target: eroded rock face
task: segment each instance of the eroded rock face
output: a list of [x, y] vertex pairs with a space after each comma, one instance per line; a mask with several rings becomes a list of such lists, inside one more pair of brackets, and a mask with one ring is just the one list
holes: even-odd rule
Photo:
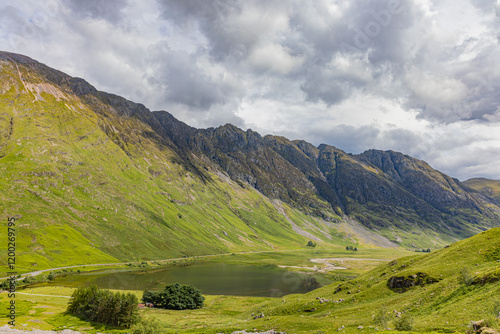
[[428, 284], [434, 283], [438, 281], [438, 279], [433, 278], [426, 274], [421, 272], [407, 276], [394, 276], [389, 279], [387, 284], [390, 289], [396, 292], [402, 293], [415, 286], [422, 286]]

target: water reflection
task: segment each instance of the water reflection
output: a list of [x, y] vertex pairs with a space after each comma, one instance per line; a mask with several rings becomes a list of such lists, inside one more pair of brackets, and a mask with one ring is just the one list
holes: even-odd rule
[[123, 272], [123, 271], [94, 274], [90, 273], [58, 278], [55, 283], [60, 285], [75, 286], [87, 283], [96, 284], [99, 288], [133, 290], [157, 290], [164, 289], [165, 285], [177, 282], [184, 284], [194, 285], [205, 294], [252, 296], [270, 296], [277, 297], [294, 293], [303, 293], [311, 291], [331, 282], [321, 276], [290, 272], [272, 265], [242, 265], [218, 263], [205, 263], [184, 267], [177, 267], [140, 272], [136, 271]]

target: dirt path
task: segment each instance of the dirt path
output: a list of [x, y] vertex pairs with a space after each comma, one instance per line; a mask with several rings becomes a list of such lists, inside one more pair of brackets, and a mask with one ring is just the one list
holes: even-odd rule
[[55, 332], [55, 331], [33, 330], [28, 331], [10, 328], [7, 324], [2, 327], [0, 327], [0, 334], [52, 334], [82, 334], [79, 332], [67, 329], [61, 331]]
[[55, 297], [66, 298], [70, 299], [72, 297], [70, 296], [66, 296], [52, 295], [36, 294], [20, 292], [16, 292], [16, 294], [29, 295], [34, 296], [51, 297]]

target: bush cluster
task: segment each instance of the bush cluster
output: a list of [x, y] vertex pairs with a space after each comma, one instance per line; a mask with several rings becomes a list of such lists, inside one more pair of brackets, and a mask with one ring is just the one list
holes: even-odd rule
[[186, 309], [194, 309], [203, 307], [205, 299], [197, 288], [189, 285], [182, 285], [177, 283], [166, 286], [165, 290], [161, 291], [150, 291], [146, 290], [143, 294], [142, 299], [144, 303], [152, 303], [155, 307], [167, 309], [181, 310]]
[[416, 252], [420, 252], [429, 253], [432, 251], [428, 248], [426, 249], [421, 249], [413, 250]]
[[405, 313], [401, 317], [396, 319], [394, 323], [395, 329], [399, 331], [410, 331], [414, 329], [413, 324], [413, 319], [409, 314]]
[[80, 317], [86, 320], [114, 326], [122, 328], [128, 328], [139, 321], [138, 298], [134, 295], [130, 293], [125, 294], [118, 292], [114, 293], [108, 290], [101, 290], [94, 285], [89, 287], [80, 287], [74, 291], [68, 304], [67, 312]]
[[316, 247], [316, 243], [313, 242], [309, 240], [306, 246], [311, 247]]
[[358, 251], [357, 247], [350, 246], [346, 246], [346, 250], [351, 251]]

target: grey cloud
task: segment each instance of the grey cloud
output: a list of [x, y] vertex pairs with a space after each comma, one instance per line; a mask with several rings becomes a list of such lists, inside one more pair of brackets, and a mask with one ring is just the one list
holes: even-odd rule
[[168, 20], [175, 23], [182, 28], [187, 29], [197, 29], [208, 38], [210, 42], [209, 49], [211, 55], [218, 61], [222, 61], [229, 58], [240, 59], [246, 55], [259, 38], [259, 32], [261, 32], [261, 27], [248, 27], [243, 20], [234, 20], [229, 25], [228, 18], [232, 15], [237, 15], [242, 14], [242, 10], [243, 4], [239, 1], [225, 0], [208, 1], [192, 0], [179, 1], [173, 0], [158, 0], [163, 7], [163, 16]]
[[340, 124], [332, 127], [314, 126], [306, 130], [305, 136], [312, 142], [317, 145], [324, 143], [335, 146], [347, 152], [354, 153], [359, 153], [369, 148], [373, 148], [373, 144], [376, 139], [380, 135], [381, 131], [375, 127], [371, 126], [362, 126], [358, 127], [344, 124]]
[[[353, 3], [348, 7], [337, 17], [333, 18], [328, 13], [327, 8], [321, 8], [319, 4], [313, 5], [314, 11], [310, 8], [306, 11], [296, 13], [291, 20], [293, 27], [302, 37], [302, 44], [311, 44], [313, 49], [309, 56], [309, 61], [304, 65], [305, 81], [301, 88], [306, 93], [309, 100], [314, 101], [322, 100], [330, 105], [340, 102], [345, 99], [349, 98], [356, 88], [361, 89], [374, 89], [380, 91], [381, 86], [379, 82], [387, 77], [397, 77], [401, 75], [402, 65], [406, 60], [404, 51], [401, 46], [404, 39], [404, 30], [410, 26], [416, 11], [409, 3], [390, 0], [391, 1], [362, 1]], [[365, 66], [369, 66], [372, 72], [370, 78], [361, 78], [353, 73], [358, 62], [363, 62]], [[342, 70], [329, 66], [332, 60], [339, 57], [343, 57], [345, 61]], [[323, 23], [318, 26], [317, 21]], [[318, 63], [320, 68], [316, 69]]]
[[343, 87], [343, 83], [332, 75], [327, 74], [321, 69], [313, 69], [306, 74], [306, 80], [302, 86], [301, 84], [301, 90], [305, 92], [309, 101], [318, 102], [320, 99], [329, 105], [337, 104], [346, 98], [347, 94], [346, 95], [347, 88]]
[[216, 105], [223, 105], [236, 98], [237, 100], [243, 93], [242, 88], [238, 83], [225, 80], [223, 72], [217, 76], [208, 75], [197, 63], [196, 55], [192, 55], [182, 50], [171, 50], [167, 43], [163, 42], [156, 45], [150, 48], [149, 53], [148, 63], [153, 67], [152, 72], [147, 79], [149, 84], [156, 88], [162, 93], [165, 103], [178, 103], [187, 106], [192, 109], [200, 111], [207, 111], [212, 107]]
[[33, 40], [35, 39], [40, 40], [45, 38], [46, 28], [47, 23], [50, 17], [47, 11], [42, 8], [35, 9], [28, 15], [24, 14], [21, 10], [13, 6], [9, 5], [0, 9], [0, 30], [10, 42], [11, 46], [15, 48], [19, 45], [16, 44], [19, 43], [18, 38], [29, 40]]
[[213, 104], [222, 103], [224, 99], [218, 86], [213, 79], [206, 75], [196, 63], [196, 58], [185, 51], [178, 51], [172, 50], [167, 46], [158, 46], [150, 49], [150, 62], [156, 67], [152, 75], [148, 78], [149, 84], [160, 87], [161, 92], [167, 101], [180, 103], [193, 108], [208, 110]]
[[85, 1], [77, 0], [62, 0], [73, 12], [77, 16], [86, 18], [89, 17], [93, 19], [104, 19], [112, 23], [116, 24], [122, 19], [122, 15], [121, 10], [127, 6], [129, 0], [83, 0]]
[[470, 178], [479, 176], [499, 180], [498, 169], [498, 164], [493, 162], [497, 161], [500, 154], [500, 148], [496, 147], [484, 147], [486, 148], [469, 149], [465, 149], [450, 156], [449, 154], [442, 154], [434, 158], [430, 165], [439, 170], [444, 171], [448, 174], [461, 180], [465, 180]]

